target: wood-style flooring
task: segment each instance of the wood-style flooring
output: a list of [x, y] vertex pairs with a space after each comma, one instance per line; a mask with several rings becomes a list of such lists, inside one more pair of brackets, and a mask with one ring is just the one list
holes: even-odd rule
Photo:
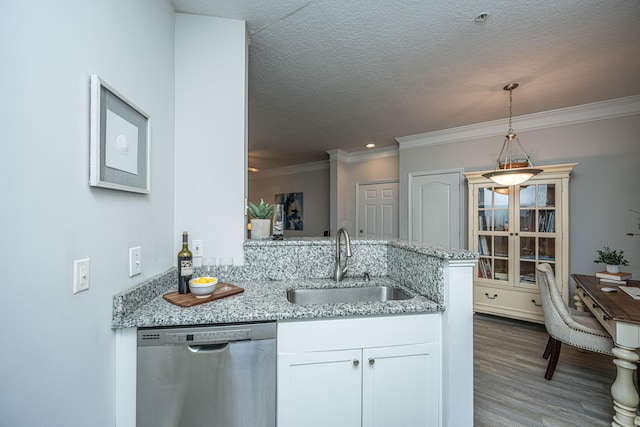
[[557, 368], [551, 381], [543, 379], [547, 362], [542, 356], [548, 337], [544, 326], [502, 318], [475, 314], [474, 320], [474, 427], [553, 427], [565, 427], [572, 426], [587, 427], [610, 426], [613, 410], [610, 389], [616, 371], [610, 356], [587, 352], [581, 352], [573, 347], [563, 344]]

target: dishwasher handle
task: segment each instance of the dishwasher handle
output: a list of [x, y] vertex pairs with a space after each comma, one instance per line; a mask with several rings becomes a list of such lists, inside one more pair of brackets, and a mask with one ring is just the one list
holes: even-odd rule
[[191, 345], [187, 346], [190, 352], [195, 353], [216, 353], [225, 351], [229, 347], [230, 343], [226, 341], [226, 343], [215, 344], [197, 345]]

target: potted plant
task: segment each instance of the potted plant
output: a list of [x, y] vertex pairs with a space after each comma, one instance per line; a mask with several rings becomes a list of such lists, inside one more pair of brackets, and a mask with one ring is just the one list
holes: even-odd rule
[[594, 260], [594, 263], [602, 263], [606, 264], [606, 268], [607, 272], [615, 274], [620, 272], [620, 266], [625, 266], [629, 265], [628, 261], [624, 257], [624, 251], [610, 250], [609, 246], [605, 246], [602, 250], [597, 250], [598, 258]]
[[269, 239], [270, 235], [271, 225], [270, 219], [273, 214], [273, 204], [265, 203], [262, 198], [259, 205], [251, 202], [248, 205], [249, 214], [251, 215], [251, 239], [262, 240]]

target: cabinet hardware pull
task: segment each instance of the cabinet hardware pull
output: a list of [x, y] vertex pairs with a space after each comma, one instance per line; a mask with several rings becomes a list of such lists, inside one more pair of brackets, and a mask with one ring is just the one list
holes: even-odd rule
[[604, 316], [602, 317], [604, 321], [607, 321], [612, 319], [606, 315], [602, 315]]
[[538, 307], [542, 307], [542, 304], [538, 304], [535, 300], [536, 299], [532, 299], [531, 301], [534, 305]]
[[371, 356], [368, 360], [370, 365], [374, 365], [375, 363], [375, 359], [372, 357]]
[[597, 304], [593, 303], [592, 306], [592, 308], [597, 309], [598, 308]]
[[358, 359], [354, 359], [353, 362], [353, 366], [358, 366], [360, 362], [359, 361]]
[[490, 299], [492, 299], [492, 300], [497, 298], [498, 295], [496, 294], [493, 295], [493, 297], [491, 296], [487, 293], [485, 293], [485, 296]]

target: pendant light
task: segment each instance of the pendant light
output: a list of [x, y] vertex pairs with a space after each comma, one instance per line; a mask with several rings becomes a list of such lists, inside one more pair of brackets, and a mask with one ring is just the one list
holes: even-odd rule
[[[525, 151], [512, 128], [512, 93], [519, 85], [516, 83], [510, 83], [502, 89], [509, 91], [510, 100], [509, 117], [509, 127], [500, 153], [494, 171], [481, 175], [500, 185], [515, 185], [520, 184], [543, 171], [540, 169], [535, 169], [528, 155]], [[514, 144], [514, 140], [521, 151], [524, 158], [516, 159], [513, 152]]]

